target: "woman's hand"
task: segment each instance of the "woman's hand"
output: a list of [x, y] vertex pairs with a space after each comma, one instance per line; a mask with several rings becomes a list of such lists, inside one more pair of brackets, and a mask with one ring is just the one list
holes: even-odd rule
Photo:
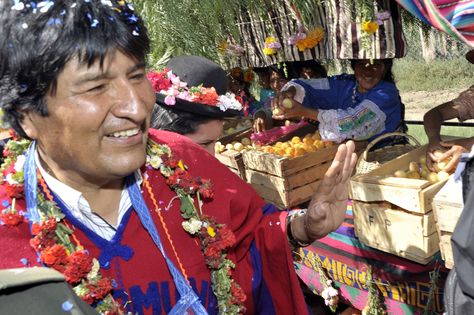
[[259, 133], [262, 132], [266, 130], [266, 121], [264, 117], [256, 117], [253, 123], [253, 130], [255, 133]]
[[301, 120], [303, 117], [308, 118], [313, 120], [317, 120], [317, 111], [315, 110], [304, 107], [302, 104], [294, 100], [294, 96], [296, 93], [295, 87], [290, 87], [289, 89], [284, 91], [278, 92], [276, 96], [272, 101], [272, 108], [273, 118], [278, 120], [295, 119]]
[[[454, 171], [463, 153], [469, 152], [469, 148], [471, 148], [474, 142], [474, 138], [465, 138], [463, 139], [458, 139], [450, 141], [442, 141], [437, 145], [429, 145], [427, 152], [427, 165], [430, 170], [436, 171], [433, 167], [433, 163], [448, 160], [448, 162], [442, 171], [450, 172]], [[444, 153], [435, 155], [434, 152], [435, 150], [439, 150]]]
[[433, 172], [437, 171], [435, 167], [434, 168], [434, 164], [438, 162], [437, 158], [434, 154], [435, 151], [443, 151], [446, 149], [441, 146], [440, 142], [429, 142], [427, 146], [426, 155], [426, 164], [429, 170]]

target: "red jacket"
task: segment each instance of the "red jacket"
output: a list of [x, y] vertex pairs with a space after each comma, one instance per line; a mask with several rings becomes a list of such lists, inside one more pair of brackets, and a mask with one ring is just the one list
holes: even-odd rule
[[[284, 226], [286, 212], [276, 212], [264, 215], [262, 210], [265, 204], [252, 188], [215, 159], [184, 137], [173, 133], [151, 130], [150, 135], [156, 142], [169, 144], [175, 157], [182, 159], [191, 175], [211, 179], [215, 192], [213, 200], [203, 204], [203, 213], [215, 217], [217, 222], [228, 224], [238, 240], [227, 256], [237, 264], [232, 276], [240, 284], [247, 296], [245, 304], [249, 314], [306, 314], [307, 310], [295, 272]], [[63, 209], [70, 224], [75, 230], [75, 235], [87, 250], [102, 263], [101, 273], [115, 280], [117, 285], [113, 295], [124, 303], [128, 300], [127, 310], [141, 314], [160, 314], [169, 312], [177, 300], [175, 287], [163, 258], [141, 223], [136, 213], [131, 209], [124, 217], [114, 238], [110, 242], [100, 238], [85, 228], [68, 213], [67, 209]], [[147, 170], [145, 175], [152, 186], [154, 196], [162, 209], [161, 213], [177, 253], [191, 284], [209, 313], [216, 313], [216, 303], [210, 284], [210, 274], [205, 264], [198, 241], [183, 230], [178, 200], [174, 199], [168, 210], [164, 209], [176, 194], [169, 188], [160, 172]], [[26, 222], [14, 227], [0, 226], [0, 268], [22, 267], [27, 260], [29, 266], [37, 265], [36, 254], [29, 244], [31, 236]], [[176, 258], [146, 189], [142, 187], [143, 195], [159, 233], [167, 256], [179, 267]], [[2, 185], [0, 189], [0, 201], [7, 199]], [[25, 208], [23, 200], [17, 200], [17, 209]]]

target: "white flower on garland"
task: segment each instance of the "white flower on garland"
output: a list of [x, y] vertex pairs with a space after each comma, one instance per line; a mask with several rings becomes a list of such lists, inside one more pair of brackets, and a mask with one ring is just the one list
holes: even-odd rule
[[334, 307], [337, 306], [338, 300], [338, 290], [333, 287], [332, 286], [332, 281], [328, 280], [326, 284], [328, 284], [327, 285], [321, 293], [321, 295], [324, 299], [325, 300], [325, 304], [330, 307]]
[[26, 159], [25, 155], [19, 155], [15, 163], [14, 168], [16, 172], [19, 172], [23, 170], [24, 164], [26, 160]]
[[158, 169], [159, 169], [163, 161], [162, 160], [160, 156], [155, 155], [151, 157], [147, 156], [148, 161], [147, 161], [153, 168]]
[[238, 101], [233, 93], [228, 92], [224, 95], [220, 95], [218, 98], [218, 107], [223, 111], [230, 109], [239, 111], [242, 110], [242, 106], [240, 102]]
[[203, 222], [195, 218], [191, 218], [190, 220], [182, 222], [183, 229], [192, 235], [196, 234], [201, 228], [203, 223]]

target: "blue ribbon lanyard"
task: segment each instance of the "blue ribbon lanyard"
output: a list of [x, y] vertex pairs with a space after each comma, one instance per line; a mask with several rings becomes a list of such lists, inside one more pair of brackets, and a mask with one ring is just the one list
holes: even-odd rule
[[26, 158], [24, 166], [24, 177], [25, 195], [27, 210], [27, 216], [30, 222], [30, 226], [33, 223], [38, 223], [40, 220], [40, 216], [37, 205], [37, 177], [35, 161], [36, 141], [33, 141], [30, 146], [26, 155]]
[[[173, 315], [184, 314], [191, 306], [195, 314], [200, 315], [208, 315], [207, 311], [201, 303], [199, 298], [179, 271], [165, 253], [158, 233], [142, 195], [133, 175], [129, 175], [125, 180], [126, 185], [132, 202], [133, 207], [137, 213], [141, 221], [165, 259], [177, 289], [181, 297], [169, 314]], [[35, 161], [36, 141], [33, 141], [30, 146], [26, 155], [26, 159], [24, 167], [24, 175], [25, 195], [27, 207], [27, 216], [32, 224], [40, 221], [40, 216], [37, 205], [37, 177]]]
[[131, 175], [126, 178], [125, 182], [132, 202], [133, 207], [137, 213], [142, 223], [152, 238], [155, 244], [159, 249], [165, 259], [177, 289], [180, 295], [180, 298], [169, 314], [185, 314], [187, 309], [191, 306], [195, 314], [208, 314], [206, 310], [193, 290], [187, 282], [184, 277], [167, 256], [164, 250], [156, 227], [152, 219], [148, 208], [144, 200], [139, 187], [135, 180], [134, 176]]

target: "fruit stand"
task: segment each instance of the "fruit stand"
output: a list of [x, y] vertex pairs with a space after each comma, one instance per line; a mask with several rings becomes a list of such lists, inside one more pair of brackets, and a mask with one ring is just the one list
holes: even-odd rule
[[[439, 239], [436, 231], [432, 209], [432, 199], [448, 179], [433, 179], [431, 174], [427, 170], [425, 163], [423, 166], [426, 147], [422, 146], [390, 161], [376, 169], [364, 174], [354, 176], [351, 181], [351, 196], [353, 203], [356, 233], [362, 242], [375, 248], [395, 254], [420, 263], [425, 264], [432, 260], [435, 253], [439, 251]], [[402, 175], [411, 177], [395, 177]], [[422, 172], [425, 178], [420, 177]]]

